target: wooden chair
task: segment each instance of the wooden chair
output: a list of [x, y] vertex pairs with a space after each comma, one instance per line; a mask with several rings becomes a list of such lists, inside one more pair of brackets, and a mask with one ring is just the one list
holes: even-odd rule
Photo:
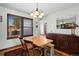
[[24, 41], [26, 46], [27, 50], [29, 56], [42, 56], [42, 50], [40, 49], [31, 42], [29, 41], [24, 40], [26, 41]]
[[22, 36], [18, 36], [22, 47], [23, 53], [22, 51], [22, 55], [27, 55], [27, 47], [26, 49], [25, 44]]
[[42, 50], [38, 49], [32, 42], [23, 40], [23, 37], [20, 36], [19, 39], [21, 43], [23, 51], [24, 54], [25, 52], [25, 55], [30, 56], [41, 56], [42, 54]]

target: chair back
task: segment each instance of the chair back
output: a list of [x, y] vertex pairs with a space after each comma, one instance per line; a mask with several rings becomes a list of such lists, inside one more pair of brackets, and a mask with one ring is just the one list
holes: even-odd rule
[[19, 39], [23, 48], [25, 48], [23, 37], [20, 36]]
[[22, 48], [25, 52], [28, 56], [28, 50], [26, 45], [24, 41], [22, 36], [19, 36], [19, 39], [21, 43], [22, 47]]
[[24, 40], [25, 44], [25, 46], [26, 46], [28, 50], [32, 48], [34, 47], [32, 46], [34, 46], [32, 42], [27, 40]]
[[[27, 48], [28, 55], [30, 55], [30, 51], [30, 50], [34, 48], [34, 47], [33, 43], [27, 40], [24, 40], [26, 48]], [[31, 52], [32, 55], [34, 53], [32, 52]]]

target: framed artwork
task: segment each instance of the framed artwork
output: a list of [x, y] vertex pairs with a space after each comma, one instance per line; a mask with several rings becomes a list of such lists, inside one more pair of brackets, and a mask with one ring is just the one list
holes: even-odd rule
[[2, 22], [2, 16], [0, 16], [0, 22]]
[[58, 29], [72, 29], [78, 27], [78, 25], [76, 23], [76, 17], [75, 16], [73, 17], [61, 19], [57, 19], [56, 23], [57, 22], [56, 26], [57, 28]]

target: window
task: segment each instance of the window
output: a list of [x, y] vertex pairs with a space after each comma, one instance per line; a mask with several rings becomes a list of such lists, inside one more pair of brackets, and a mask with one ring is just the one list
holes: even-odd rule
[[25, 36], [34, 35], [32, 33], [32, 29], [33, 25], [32, 24], [32, 20], [26, 19], [24, 17], [23, 22], [23, 36]]
[[27, 36], [33, 35], [32, 27], [33, 29], [32, 22], [33, 24], [32, 19], [28, 18], [26, 18], [22, 17], [9, 14], [7, 16], [7, 26], [8, 30], [7, 28], [8, 36], [7, 34], [8, 38], [17, 38], [19, 34], [20, 35]]

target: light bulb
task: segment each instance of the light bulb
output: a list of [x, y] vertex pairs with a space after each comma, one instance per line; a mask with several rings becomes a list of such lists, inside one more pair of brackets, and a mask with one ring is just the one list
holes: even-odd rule
[[40, 18], [44, 17], [40, 15], [39, 18]]
[[35, 15], [32, 16], [35, 18], [37, 18], [37, 16]]
[[39, 14], [42, 16], [44, 16], [44, 13]]
[[32, 16], [35, 14], [31, 13], [31, 17]]
[[37, 11], [34, 12], [35, 15], [39, 15], [39, 12]]

